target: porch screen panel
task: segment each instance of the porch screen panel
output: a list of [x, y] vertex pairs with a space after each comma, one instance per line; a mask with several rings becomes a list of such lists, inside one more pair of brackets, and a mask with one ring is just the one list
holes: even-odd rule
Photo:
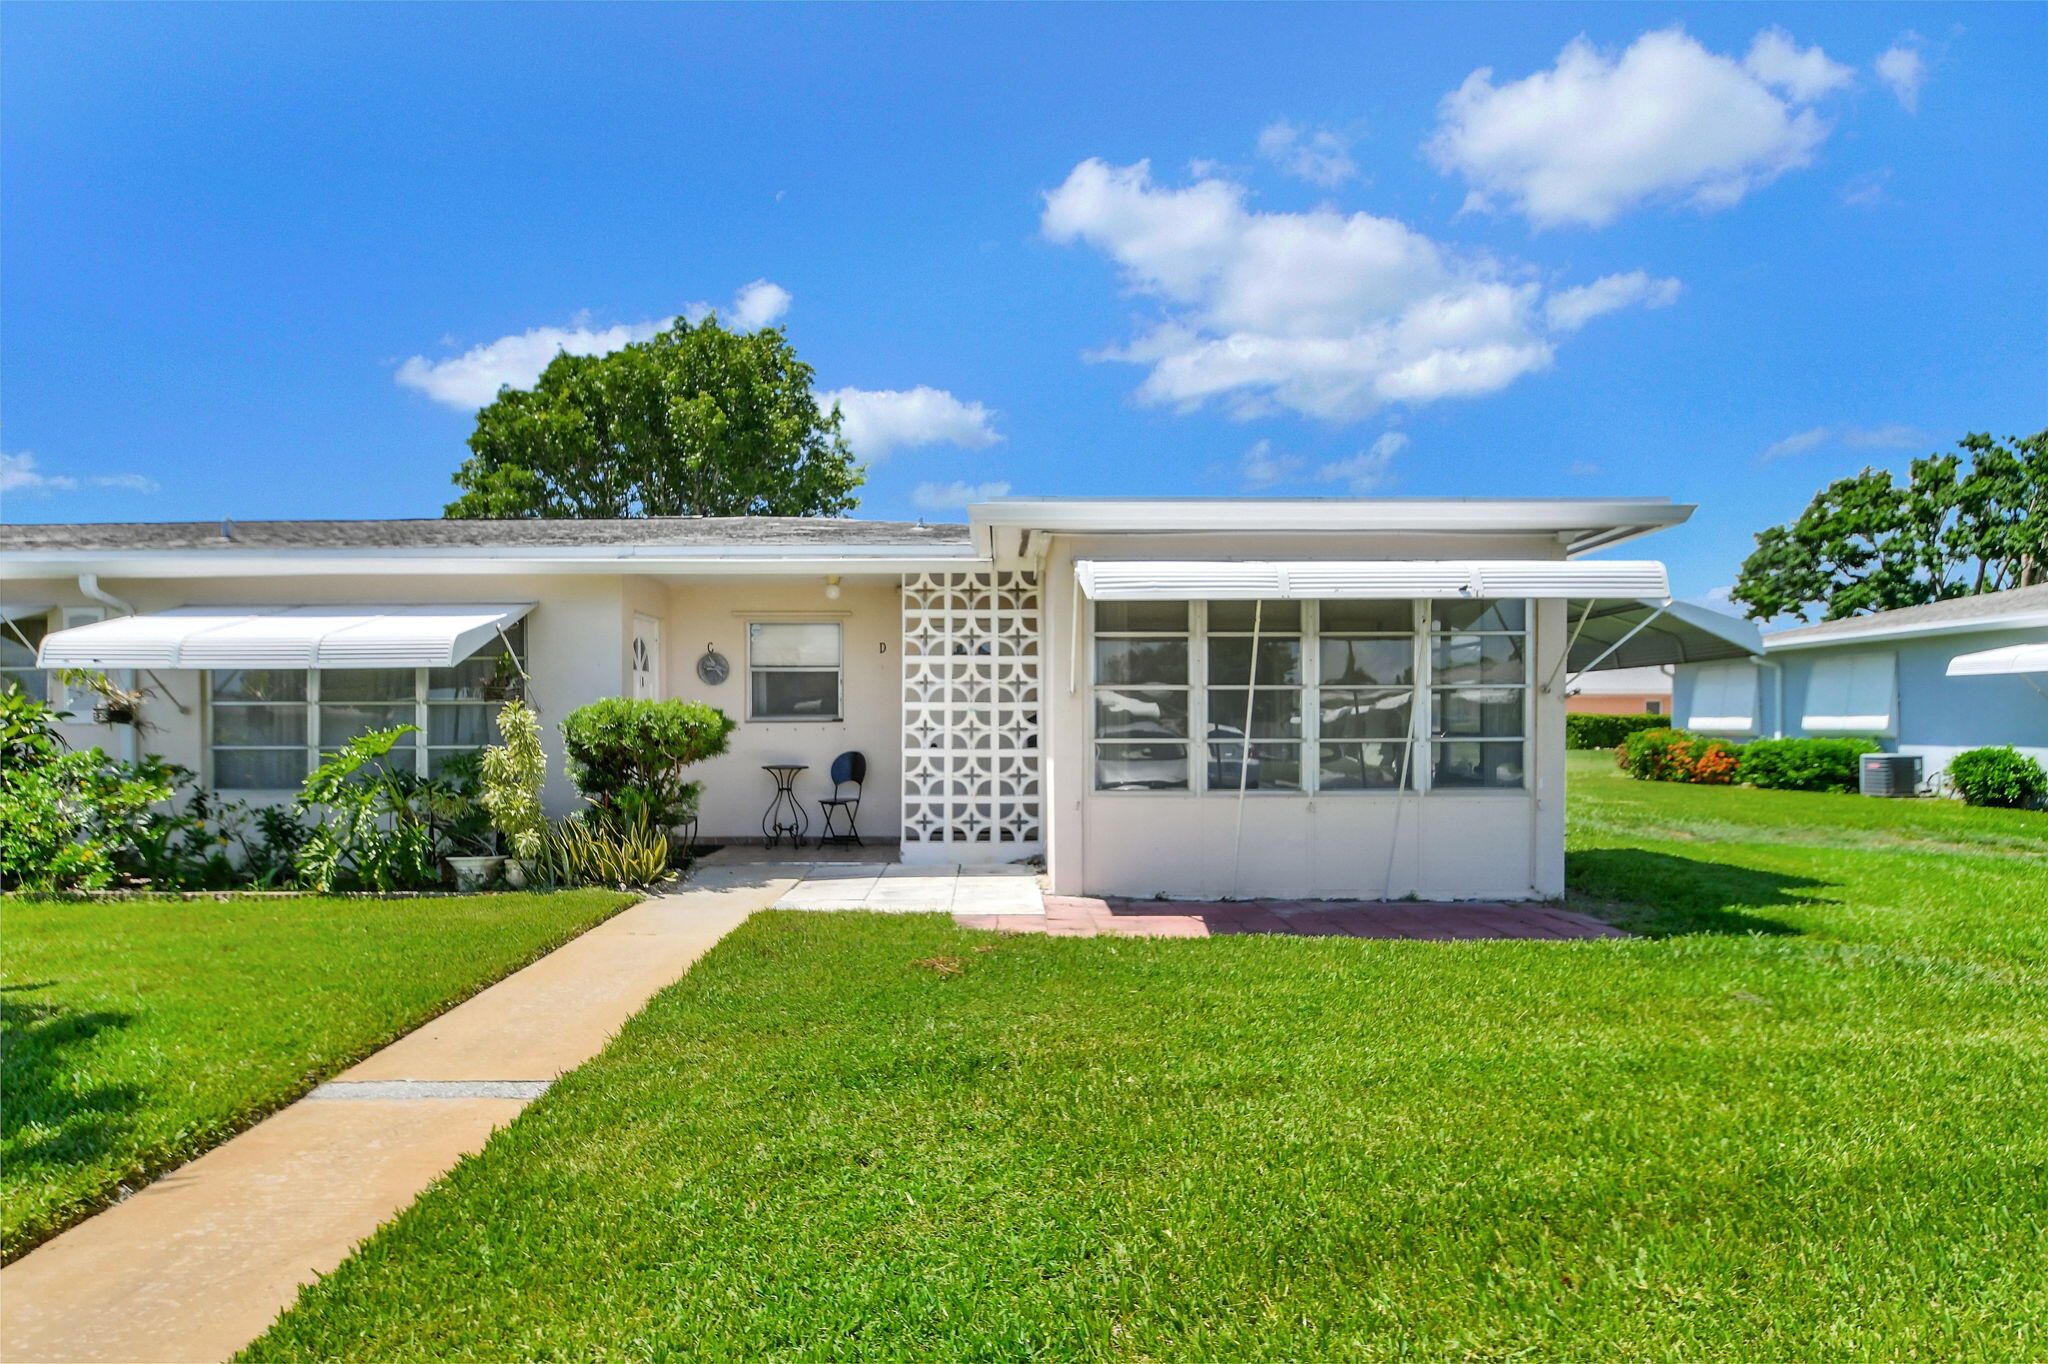
[[903, 587], [903, 840], [905, 844], [1009, 844], [1020, 857], [1042, 845], [1042, 783], [1038, 742], [1041, 695], [1041, 600], [1035, 573], [986, 570], [907, 575]]

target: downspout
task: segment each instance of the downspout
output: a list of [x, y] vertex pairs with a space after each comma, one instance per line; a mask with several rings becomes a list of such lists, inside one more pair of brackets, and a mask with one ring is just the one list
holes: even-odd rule
[[[104, 590], [100, 585], [96, 573], [82, 572], [77, 577], [77, 587], [82, 594], [129, 616], [139, 614], [132, 605]], [[121, 725], [121, 759], [131, 764], [137, 760], [138, 741], [135, 724]], [[123, 669], [118, 685], [129, 692], [137, 689], [134, 669]]]

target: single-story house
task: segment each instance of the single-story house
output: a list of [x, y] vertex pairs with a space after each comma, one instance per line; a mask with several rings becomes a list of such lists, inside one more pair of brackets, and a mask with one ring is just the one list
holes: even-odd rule
[[1603, 669], [1579, 675], [1568, 686], [1566, 712], [1574, 714], [1633, 715], [1669, 715], [1672, 692], [1672, 674], [1669, 666], [1646, 666], [1642, 667]]
[[1673, 712], [1684, 729], [1734, 738], [1836, 736], [1877, 738], [1886, 751], [1923, 757], [1923, 779], [1932, 781], [1957, 751], [2007, 744], [2048, 763], [2048, 676], [2029, 676], [2048, 669], [2048, 584], [1958, 598], [1767, 633], [1760, 659], [1678, 667]]
[[835, 755], [858, 750], [868, 759], [862, 834], [899, 843], [905, 862], [999, 862], [1044, 855], [1056, 891], [1181, 897], [1546, 898], [1563, 891], [1564, 696], [1579, 671], [1750, 656], [1756, 632], [1742, 622], [1672, 603], [1661, 563], [1591, 556], [1685, 520], [1693, 508], [1659, 499], [1015, 499], [972, 506], [967, 524], [772, 518], [35, 525], [0, 526], [1, 664], [20, 685], [57, 689], [53, 669], [88, 668], [145, 691], [144, 731], [74, 719], [74, 737], [118, 752], [157, 751], [239, 799], [284, 801], [323, 752], [366, 729], [410, 721], [422, 730], [404, 756], [429, 773], [449, 754], [492, 741], [495, 700], [519, 678], [553, 743], [549, 806], [574, 809], [552, 721], [591, 699], [619, 694], [707, 701], [739, 720], [729, 754], [703, 765], [702, 838], [758, 840], [773, 788], [764, 764], [805, 763], [795, 793], [813, 813]]

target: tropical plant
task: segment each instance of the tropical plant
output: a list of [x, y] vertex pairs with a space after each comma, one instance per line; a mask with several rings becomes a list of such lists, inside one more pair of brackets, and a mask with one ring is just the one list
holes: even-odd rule
[[153, 804], [171, 797], [173, 785], [163, 764], [133, 765], [113, 761], [101, 749], [70, 750], [53, 727], [57, 711], [18, 690], [0, 691], [0, 889], [56, 890], [105, 888], [122, 872], [122, 857], [131, 851], [134, 829]]
[[550, 878], [562, 884], [594, 884], [627, 887], [645, 886], [668, 878], [670, 847], [666, 829], [649, 821], [644, 814], [602, 822], [585, 818], [567, 818], [554, 827], [549, 839], [554, 845], [547, 868], [557, 874]]
[[1742, 746], [1736, 780], [1758, 788], [1826, 792], [1847, 792], [1858, 788], [1860, 758], [1881, 748], [1875, 740], [1856, 738], [1786, 738], [1757, 740]]
[[1949, 761], [1947, 770], [1950, 781], [1963, 800], [1970, 805], [2010, 808], [2023, 808], [2039, 803], [2048, 792], [2048, 776], [2038, 761], [2009, 746], [1982, 747], [1957, 753]]
[[642, 821], [665, 831], [695, 816], [701, 785], [684, 778], [684, 768], [725, 752], [734, 723], [723, 711], [700, 702], [607, 698], [573, 710], [562, 723], [571, 777], [600, 820], [623, 824]]
[[1889, 471], [1870, 469], [1827, 485], [1794, 521], [1760, 532], [1731, 593], [1758, 621], [1819, 610], [1823, 621], [2048, 581], [2048, 429], [2025, 438], [1998, 439], [1974, 432], [1957, 443], [1961, 452], [1912, 460], [1908, 480], [1900, 485]]
[[358, 736], [307, 775], [293, 809], [315, 821], [299, 853], [296, 881], [322, 892], [347, 885], [374, 891], [423, 889], [440, 882], [439, 839], [432, 817], [421, 801], [423, 783], [415, 776], [392, 769], [384, 762], [398, 741], [417, 726], [403, 725]]
[[503, 743], [486, 748], [481, 759], [481, 801], [514, 857], [528, 862], [538, 857], [549, 828], [540, 797], [546, 774], [546, 758], [541, 742], [537, 715], [525, 703], [516, 701], [501, 707], [496, 722]]
[[468, 458], [453, 476], [463, 494], [445, 508], [450, 518], [607, 518], [666, 515], [838, 516], [853, 508], [864, 475], [846, 444], [837, 407], [822, 412], [813, 391], [813, 373], [778, 329], [730, 332], [713, 315], [696, 324], [682, 318], [655, 336], [600, 356], [557, 354], [530, 389], [503, 388], [477, 415]]
[[1725, 785], [1733, 781], [1738, 765], [1739, 747], [1724, 740], [1694, 735], [1682, 730], [1662, 728], [1639, 731], [1628, 736], [1615, 751], [1618, 765], [1632, 777], [1643, 780], [1664, 781], [1706, 785]]

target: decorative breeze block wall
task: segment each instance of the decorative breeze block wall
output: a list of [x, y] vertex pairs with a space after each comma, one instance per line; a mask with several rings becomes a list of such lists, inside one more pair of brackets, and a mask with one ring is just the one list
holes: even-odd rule
[[1039, 745], [1042, 653], [1040, 588], [1033, 573], [985, 570], [907, 574], [903, 586], [903, 860], [1008, 862], [1043, 850], [1042, 785]]

